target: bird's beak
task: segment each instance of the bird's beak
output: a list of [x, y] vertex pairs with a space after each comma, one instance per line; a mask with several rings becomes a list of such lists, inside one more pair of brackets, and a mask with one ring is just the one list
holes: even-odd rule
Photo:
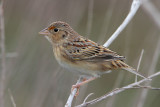
[[48, 32], [47, 28], [46, 28], [42, 30], [38, 33], [44, 35], [48, 35], [49, 34], [49, 30]]

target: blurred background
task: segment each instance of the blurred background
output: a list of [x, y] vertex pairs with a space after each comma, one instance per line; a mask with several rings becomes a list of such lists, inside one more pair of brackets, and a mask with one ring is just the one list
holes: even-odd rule
[[[5, 107], [13, 107], [11, 100], [11, 93], [15, 101], [17, 107], [64, 107], [71, 90], [71, 86], [76, 83], [78, 76], [60, 67], [54, 58], [51, 45], [44, 37], [39, 35], [38, 32], [54, 21], [64, 21], [70, 24], [74, 30], [75, 30], [80, 34], [102, 45], [105, 43], [123, 21], [129, 12], [132, 0], [4, 0], [4, 7], [5, 30], [6, 44], [6, 60], [5, 95]], [[144, 3], [137, 12], [133, 19], [119, 36], [109, 47], [111, 50], [115, 51], [121, 55], [126, 56], [126, 62], [133, 67], [137, 69], [138, 61], [143, 48], [144, 52], [139, 72], [147, 76], [160, 70], [160, 26], [156, 19], [160, 13], [160, 0], [151, 0], [148, 2], [153, 5], [151, 8]], [[114, 72], [105, 75], [81, 87], [79, 95], [73, 102], [73, 106], [81, 104], [85, 98], [90, 93], [95, 93], [87, 100], [90, 100], [103, 95], [111, 90], [133, 83], [136, 76], [126, 71], [122, 71]], [[160, 91], [143, 89], [130, 89], [91, 106], [92, 107], [160, 107]], [[160, 87], [160, 77], [156, 76], [150, 84], [155, 87]], [[155, 11], [149, 12], [150, 9], [151, 11], [154, 6], [158, 13]], [[151, 13], [155, 15], [154, 17]]]

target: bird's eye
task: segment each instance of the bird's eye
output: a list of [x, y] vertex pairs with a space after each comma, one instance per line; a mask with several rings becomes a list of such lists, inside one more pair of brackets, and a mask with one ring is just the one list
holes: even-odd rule
[[54, 32], [58, 32], [59, 31], [56, 27], [54, 30]]

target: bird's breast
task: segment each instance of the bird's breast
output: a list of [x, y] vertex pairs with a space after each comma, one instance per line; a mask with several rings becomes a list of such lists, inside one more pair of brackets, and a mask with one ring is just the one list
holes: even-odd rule
[[58, 46], [54, 48], [53, 51], [56, 59], [60, 65], [66, 68], [69, 68], [67, 67], [71, 68], [71, 65], [74, 65], [75, 63], [70, 57], [66, 55], [63, 47], [59, 46]]
[[81, 61], [71, 59], [70, 57], [66, 55], [63, 48], [61, 47], [55, 47], [54, 50], [54, 54], [56, 59], [61, 66], [70, 70], [71, 71], [75, 72], [79, 74], [84, 75], [96, 76], [102, 72], [110, 70], [111, 69], [107, 69], [110, 67], [102, 66], [102, 63], [96, 63], [84, 61], [79, 60]]

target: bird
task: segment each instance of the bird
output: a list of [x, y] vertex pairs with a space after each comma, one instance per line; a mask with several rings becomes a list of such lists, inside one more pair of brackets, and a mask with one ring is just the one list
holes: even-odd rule
[[53, 48], [53, 51], [55, 58], [59, 64], [63, 67], [68, 69], [80, 75], [84, 78], [84, 80], [78, 84], [71, 86], [74, 88], [80, 87], [80, 86], [89, 82], [99, 77], [104, 74], [108, 73], [112, 70], [118, 71], [117, 70], [123, 69], [141, 77], [147, 79], [147, 78], [138, 72], [133, 68], [124, 62], [125, 58], [124, 56], [119, 55], [115, 52], [89, 39], [84, 37], [79, 34], [74, 30], [71, 27], [68, 23], [61, 21], [57, 21], [52, 23], [48, 26], [39, 32], [39, 34], [44, 35], [51, 44]]

